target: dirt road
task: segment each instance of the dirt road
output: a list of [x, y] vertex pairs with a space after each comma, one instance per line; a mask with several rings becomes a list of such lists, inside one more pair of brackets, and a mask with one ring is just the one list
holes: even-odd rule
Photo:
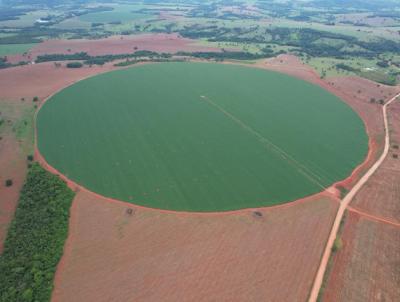
[[313, 302], [317, 301], [318, 296], [326, 269], [331, 253], [332, 248], [338, 232], [341, 220], [346, 209], [354, 197], [364, 185], [380, 166], [383, 162], [387, 155], [389, 151], [390, 145], [390, 139], [388, 126], [387, 111], [387, 107], [399, 97], [400, 97], [400, 93], [399, 93], [388, 101], [382, 108], [384, 121], [385, 139], [384, 151], [380, 157], [375, 163], [356, 184], [345, 197], [341, 202], [325, 248], [314, 282], [309, 298], [309, 302]]

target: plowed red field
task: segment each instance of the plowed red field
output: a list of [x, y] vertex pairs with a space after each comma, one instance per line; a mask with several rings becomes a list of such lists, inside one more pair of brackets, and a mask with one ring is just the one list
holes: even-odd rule
[[[81, 190], [74, 201], [70, 225], [70, 233], [63, 258], [57, 273], [52, 301], [211, 301], [305, 301], [307, 297], [322, 250], [337, 208], [337, 203], [327, 196], [321, 195], [310, 200], [260, 211], [261, 215], [248, 210], [230, 214], [193, 214], [165, 213], [155, 210], [140, 209], [128, 204], [107, 201]], [[128, 209], [133, 211], [130, 215]]]
[[185, 38], [180, 37], [175, 34], [141, 34], [143, 35], [125, 36], [114, 36], [107, 38], [95, 40], [82, 39], [66, 40], [57, 39], [45, 41], [32, 48], [26, 56], [18, 55], [12, 55], [7, 57], [10, 62], [16, 63], [22, 60], [32, 60], [36, 59], [38, 55], [51, 54], [71, 54], [79, 52], [86, 52], [90, 55], [101, 55], [116, 54], [131, 53], [137, 50], [145, 50], [168, 53], [175, 53], [179, 51], [186, 51], [190, 52], [201, 51], [214, 51], [218, 52], [222, 50], [217, 48], [195, 45], [195, 41]]
[[[398, 149], [400, 145], [400, 102], [395, 102], [388, 108], [388, 117], [390, 122], [391, 132], [390, 130], [391, 142], [392, 142], [389, 154], [382, 166], [371, 178], [364, 189], [357, 195], [352, 203], [352, 206], [371, 215], [377, 216], [396, 222], [400, 222], [400, 158], [400, 150]], [[394, 158], [397, 154], [398, 158]]]
[[336, 254], [333, 260], [333, 267], [331, 271], [323, 298], [323, 302], [372, 301], [399, 301], [400, 295], [399, 279], [400, 245], [400, 228], [366, 219], [361, 217], [356, 213], [349, 212], [342, 236], [343, 245], [342, 249]]

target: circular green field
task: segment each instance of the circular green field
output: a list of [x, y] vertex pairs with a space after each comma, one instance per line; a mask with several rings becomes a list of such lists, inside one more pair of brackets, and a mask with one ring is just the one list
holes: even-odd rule
[[81, 185], [102, 195], [154, 208], [190, 211], [217, 211], [266, 206], [287, 202], [321, 191], [335, 182], [346, 178], [366, 156], [368, 139], [362, 121], [355, 112], [338, 98], [317, 86], [285, 75], [258, 69], [230, 65], [197, 63], [162, 63], [142, 66], [111, 72], [78, 82], [53, 96], [39, 111], [37, 118], [38, 148], [48, 163]]

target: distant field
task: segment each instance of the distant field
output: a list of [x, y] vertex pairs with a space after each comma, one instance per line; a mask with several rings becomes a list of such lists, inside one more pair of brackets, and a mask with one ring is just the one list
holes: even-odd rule
[[4, 44], [0, 45], [0, 57], [16, 54], [22, 54], [30, 49], [36, 45], [37, 44], [32, 43], [30, 44]]
[[91, 27], [91, 22], [82, 21], [79, 17], [73, 17], [75, 18], [70, 18], [63, 21], [59, 23], [54, 26], [55, 28], [68, 30], [69, 29], [77, 29], [75, 28], [90, 29]]
[[112, 22], [117, 22], [115, 21], [126, 22], [133, 21], [137, 19], [141, 19], [152, 15], [147, 14], [135, 13], [133, 11], [138, 9], [138, 7], [133, 5], [116, 5], [113, 11], [108, 11], [92, 13], [86, 14], [78, 17], [79, 20], [83, 21], [96, 23], [97, 22], [105, 22], [103, 23]]
[[[351, 59], [346, 60], [340, 59], [331, 58], [323, 57], [318, 58], [311, 58], [309, 61], [305, 60], [308, 64], [321, 74], [325, 73], [326, 76], [344, 76], [357, 75], [371, 80], [377, 82], [381, 83], [394, 85], [396, 82], [395, 77], [390, 75], [389, 71], [393, 72], [393, 73], [397, 72], [397, 68], [393, 66], [384, 69], [377, 66], [378, 60], [374, 59], [367, 59], [358, 57]], [[352, 72], [335, 67], [339, 64], [343, 64], [350, 67], [355, 69], [356, 71]]]
[[34, 25], [36, 20], [42, 17], [45, 17], [53, 13], [53, 11], [39, 10], [35, 11], [29, 12], [27, 14], [20, 16], [17, 20], [13, 20], [1, 21], [0, 23], [0, 27], [4, 27], [2, 26], [9, 27], [21, 28], [25, 27], [32, 26]]
[[114, 22], [119, 21], [121, 22], [132, 21], [136, 19], [140, 19], [148, 16], [148, 15], [132, 13], [130, 12], [116, 12], [110, 11], [112, 12], [104, 12], [92, 13], [85, 15], [79, 17], [79, 20], [89, 22]]
[[164, 63], [143, 66], [108, 73], [79, 82], [57, 94], [43, 106], [38, 115], [38, 147], [48, 162], [64, 174], [86, 187], [101, 194], [142, 205], [158, 208], [193, 211], [215, 211], [272, 205], [294, 200], [320, 191], [336, 181], [346, 178], [363, 159], [367, 151], [367, 138], [362, 121], [354, 112], [336, 97], [316, 86], [285, 75], [257, 69], [228, 65], [192, 63]]

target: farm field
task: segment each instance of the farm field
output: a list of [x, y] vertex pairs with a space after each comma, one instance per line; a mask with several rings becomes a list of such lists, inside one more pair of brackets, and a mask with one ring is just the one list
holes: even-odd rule
[[124, 1], [0, 0], [0, 302], [20, 301], [63, 302], [155, 301], [168, 302], [250, 301], [307, 302], [385, 302], [400, 301], [400, 0], [251, 0], [217, 1], [167, 0]]
[[400, 128], [397, 122], [400, 112], [400, 103], [395, 100], [387, 111], [390, 141], [389, 152], [382, 164], [375, 173], [355, 196], [350, 205], [347, 217], [344, 221], [343, 233], [339, 237], [341, 244], [332, 258], [331, 267], [325, 275], [325, 285], [321, 297], [321, 301], [397, 301], [400, 294], [398, 287], [399, 271], [396, 264], [399, 260], [399, 237], [400, 233], [399, 210], [399, 185], [398, 180], [400, 169], [400, 165], [398, 161], [398, 144], [400, 136]]
[[39, 111], [37, 122], [39, 149], [47, 162], [72, 180], [90, 190], [106, 196], [155, 208], [191, 211], [214, 211], [266, 206], [294, 200], [322, 191], [334, 183], [347, 177], [365, 158], [368, 141], [362, 121], [347, 105], [321, 88], [288, 76], [263, 70], [230, 65], [191, 63], [165, 63], [142, 66], [105, 74], [79, 82], [55, 95]]
[[[180, 51], [195, 51], [218, 52], [222, 51], [216, 47], [196, 45], [193, 40], [178, 37], [176, 34], [151, 34], [143, 34], [132, 36], [114, 36], [107, 38], [95, 40], [84, 39], [64, 40], [51, 39], [41, 43], [36, 44], [29, 52], [30, 57], [34, 59], [41, 55], [50, 54], [67, 54], [79, 52], [86, 52], [91, 55], [98, 55], [117, 54], [130, 53], [136, 50], [146, 50], [158, 52], [173, 53]], [[20, 55], [16, 55], [7, 57], [16, 62], [26, 59]]]
[[25, 179], [28, 164], [27, 155], [33, 155], [33, 142], [34, 138], [33, 115], [35, 107], [38, 103], [32, 102], [33, 97], [38, 96], [40, 100], [60, 88], [72, 83], [89, 75], [107, 71], [111, 68], [105, 65], [101, 68], [83, 68], [79, 70], [62, 68], [55, 68], [53, 64], [37, 64], [35, 65], [27, 65], [9, 70], [6, 69], [0, 70], [0, 118], [5, 121], [0, 126], [0, 183], [4, 184], [7, 179], [12, 179], [14, 184], [10, 187], [0, 186], [0, 254], [3, 248], [3, 242], [6, 236], [10, 223], [14, 216], [14, 212], [18, 202], [19, 194]]
[[400, 260], [399, 251], [400, 246], [399, 244], [400, 228], [394, 226], [364, 218], [356, 213], [350, 212], [347, 217], [341, 239], [343, 245], [333, 258], [332, 268], [328, 278], [326, 287], [321, 301], [328, 302], [363, 301], [397, 301], [400, 296], [400, 292], [398, 284], [399, 273], [397, 264]]
[[48, 16], [48, 12], [43, 10], [37, 10], [35, 11], [29, 12], [23, 15], [22, 15], [15, 20], [12, 20], [0, 21], [0, 27], [21, 28], [32, 26], [34, 25], [36, 20], [40, 18]]
[[13, 186], [10, 187], [0, 186], [0, 254], [3, 249], [3, 244], [6, 237], [10, 222], [13, 218], [19, 195], [19, 192], [23, 185], [27, 168], [27, 162], [26, 158], [29, 153], [33, 151], [33, 117], [32, 110], [34, 106], [30, 103], [17, 100], [5, 100], [0, 97], [0, 122], [0, 135], [1, 139], [0, 152], [0, 183], [3, 184], [8, 179], [13, 179]]
[[369, 182], [359, 194], [357, 194], [351, 205], [354, 208], [361, 211], [396, 223], [400, 223], [400, 206], [399, 202], [400, 198], [400, 184], [398, 180], [400, 176], [400, 162], [398, 158], [399, 154], [400, 132], [400, 126], [398, 122], [400, 117], [400, 103], [398, 102], [392, 105], [388, 111], [389, 123], [391, 127], [391, 142], [392, 142], [389, 154], [380, 168], [374, 176], [372, 176]]
[[255, 215], [253, 211], [247, 210], [226, 214], [163, 213], [157, 210], [141, 209], [125, 203], [111, 202], [81, 190], [77, 195], [71, 210], [70, 231], [63, 257], [57, 270], [52, 302], [85, 301], [89, 302], [124, 301], [193, 301], [208, 302], [212, 296], [217, 301], [264, 301], [266, 296], [269, 301], [293, 302], [306, 300], [322, 249], [339, 203], [326, 194], [321, 194], [303, 202], [259, 210], [262, 216]]
[[123, 6], [111, 11], [92, 13], [85, 15], [79, 17], [78, 19], [82, 21], [94, 23], [92, 22], [122, 22], [133, 21], [137, 19], [141, 19], [143, 18], [150, 17], [151, 15], [135, 13], [131, 11], [136, 6], [127, 7]]
[[37, 44], [35, 43], [30, 43], [26, 44], [4, 44], [0, 45], [0, 57], [3, 56], [5, 56], [17, 54], [22, 54], [28, 51]]

